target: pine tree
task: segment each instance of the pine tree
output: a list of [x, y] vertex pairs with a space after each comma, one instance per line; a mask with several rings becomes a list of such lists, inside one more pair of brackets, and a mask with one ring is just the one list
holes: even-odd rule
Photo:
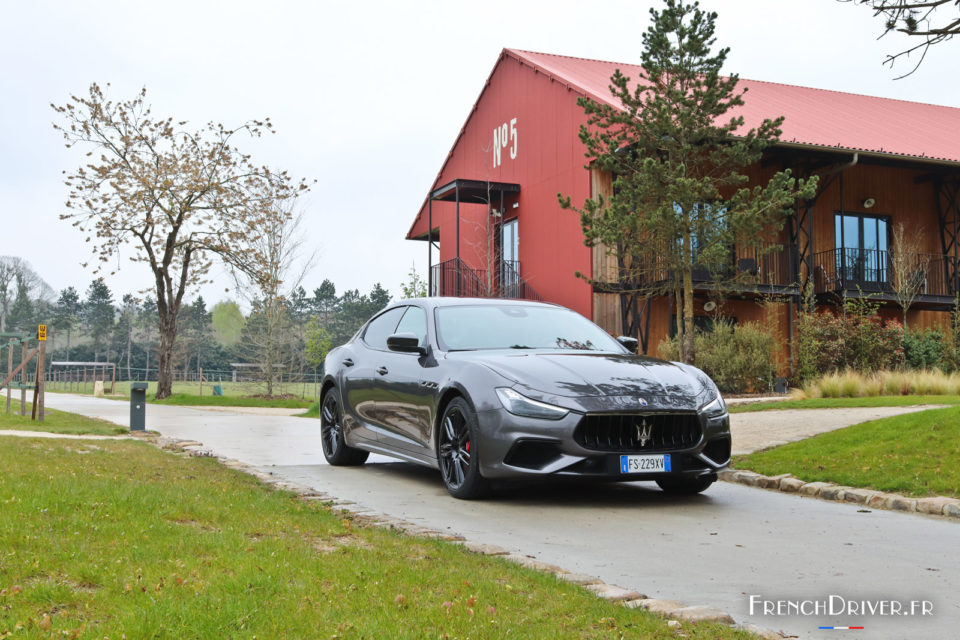
[[67, 342], [66, 347], [66, 359], [70, 361], [71, 339], [71, 334], [73, 329], [80, 319], [81, 306], [79, 296], [75, 288], [71, 286], [62, 290], [54, 308], [53, 317], [53, 326], [60, 331], [66, 331]]
[[[617, 70], [611, 78], [611, 94], [617, 107], [583, 98], [578, 100], [588, 119], [579, 132], [593, 167], [613, 173], [613, 196], [588, 199], [578, 211], [588, 246], [601, 245], [618, 260], [620, 295], [675, 295], [678, 300], [682, 359], [692, 364], [694, 355], [693, 272], [719, 274], [726, 271], [733, 242], [762, 252], [777, 249], [766, 241], [781, 229], [797, 195], [810, 198], [815, 181], [805, 184], [792, 178], [789, 170], [778, 172], [764, 185], [748, 188], [743, 168], [760, 160], [763, 150], [778, 139], [783, 118], [766, 119], [755, 129], [746, 129], [743, 117], [730, 112], [743, 105], [744, 91], [738, 89], [738, 75], [720, 76], [729, 48], [713, 53], [716, 13], [703, 12], [696, 1], [666, 0], [662, 10], [651, 9], [651, 23], [643, 37], [642, 72], [636, 83]], [[560, 196], [561, 207], [571, 207], [570, 198]]]
[[94, 360], [98, 361], [102, 350], [107, 346], [109, 338], [114, 328], [116, 311], [113, 305], [112, 293], [109, 288], [102, 280], [97, 279], [92, 281], [87, 291], [85, 300], [82, 305], [81, 317], [86, 333], [92, 338], [94, 351]]

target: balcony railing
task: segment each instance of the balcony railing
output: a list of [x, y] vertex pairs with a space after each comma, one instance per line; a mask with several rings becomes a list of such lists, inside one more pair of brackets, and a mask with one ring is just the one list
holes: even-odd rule
[[489, 297], [489, 290], [486, 284], [486, 272], [482, 270], [475, 270], [469, 267], [460, 258], [454, 258], [432, 266], [432, 289], [430, 293], [433, 296], [470, 297]]
[[[881, 250], [845, 248], [839, 248], [815, 253], [814, 258], [814, 286], [817, 293], [840, 293], [861, 291], [867, 293], [893, 294], [901, 286], [890, 252]], [[952, 257], [938, 254], [917, 253], [904, 257], [905, 265], [899, 269], [904, 280], [903, 287], [914, 286], [917, 297], [931, 297], [952, 298], [958, 290], [958, 283], [949, 281], [948, 273], [956, 273]]]
[[511, 261], [500, 261], [495, 278], [488, 280], [488, 271], [471, 268], [458, 258], [454, 258], [432, 266], [432, 287], [430, 293], [433, 296], [472, 297], [523, 299], [542, 301], [541, 297], [519, 274], [519, 262]]
[[[761, 289], [793, 287], [797, 285], [795, 252], [790, 245], [775, 249], [764, 247], [732, 247], [727, 261], [714, 270], [698, 267], [693, 269], [693, 281], [696, 286], [714, 285], [722, 288], [737, 289], [752, 288]], [[645, 269], [647, 278], [654, 283], [668, 282], [674, 279], [675, 273], [664, 266], [658, 268], [659, 258], [654, 258], [654, 263]]]

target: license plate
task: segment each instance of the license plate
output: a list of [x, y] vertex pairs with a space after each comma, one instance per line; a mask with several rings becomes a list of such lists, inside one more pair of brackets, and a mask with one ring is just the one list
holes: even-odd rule
[[646, 473], [671, 472], [671, 461], [669, 453], [661, 455], [624, 455], [620, 456], [620, 467], [621, 473], [627, 474], [634, 473]]

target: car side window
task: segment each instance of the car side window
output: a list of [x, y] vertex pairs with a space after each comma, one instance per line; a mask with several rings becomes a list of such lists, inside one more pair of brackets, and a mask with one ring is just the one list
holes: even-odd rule
[[363, 341], [369, 346], [374, 349], [387, 350], [386, 341], [388, 336], [393, 335], [400, 319], [408, 307], [398, 307], [388, 311], [373, 319], [368, 325], [363, 336]]
[[427, 341], [427, 319], [425, 311], [419, 307], [413, 306], [409, 306], [407, 310], [396, 329], [396, 333], [412, 333], [418, 337], [420, 346], [425, 346]]

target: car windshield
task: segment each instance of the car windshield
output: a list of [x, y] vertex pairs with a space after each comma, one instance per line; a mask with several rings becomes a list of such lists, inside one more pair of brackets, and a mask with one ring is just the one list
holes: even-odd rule
[[624, 352], [620, 344], [600, 328], [575, 312], [563, 308], [517, 305], [464, 305], [438, 308], [436, 313], [437, 333], [441, 347], [449, 351], [487, 349], [563, 349]]

